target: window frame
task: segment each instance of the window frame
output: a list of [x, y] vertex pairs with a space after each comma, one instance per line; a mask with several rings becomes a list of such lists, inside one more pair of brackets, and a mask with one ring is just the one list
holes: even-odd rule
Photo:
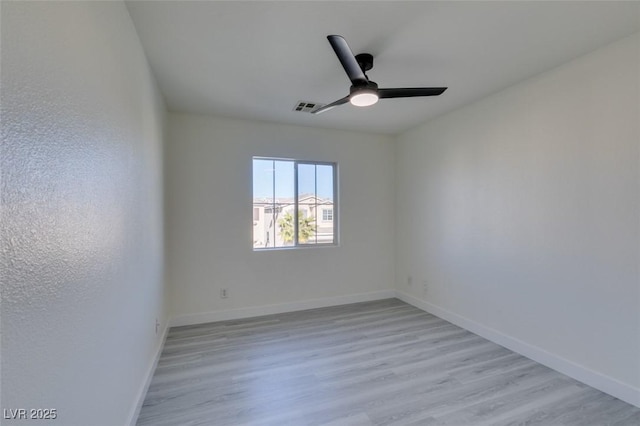
[[[294, 167], [294, 174], [293, 178], [294, 184], [294, 240], [292, 246], [276, 247], [253, 247], [253, 237], [252, 240], [252, 251], [292, 250], [321, 247], [339, 247], [339, 215], [338, 208], [339, 204], [338, 163], [329, 161], [303, 160], [290, 158], [258, 156], [252, 156], [252, 183], [253, 181], [253, 160], [282, 161], [292, 162]], [[298, 174], [298, 165], [302, 165], [325, 166], [332, 166], [333, 194], [333, 221], [333, 242], [329, 243], [300, 243], [298, 234], [299, 228], [298, 217], [299, 213]], [[318, 214], [318, 208], [316, 208], [316, 225], [319, 221]], [[252, 202], [253, 200], [253, 186], [252, 188]], [[317, 175], [316, 177], [316, 186], [317, 184]], [[315, 195], [317, 198], [317, 189]]]

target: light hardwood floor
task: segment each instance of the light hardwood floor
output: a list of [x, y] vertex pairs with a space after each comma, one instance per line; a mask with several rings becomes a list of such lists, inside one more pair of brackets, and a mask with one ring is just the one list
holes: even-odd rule
[[354, 304], [246, 319], [174, 328], [170, 331], [138, 420], [138, 425], [293, 425], [354, 426], [377, 425], [598, 425], [640, 425], [640, 410], [396, 299]]

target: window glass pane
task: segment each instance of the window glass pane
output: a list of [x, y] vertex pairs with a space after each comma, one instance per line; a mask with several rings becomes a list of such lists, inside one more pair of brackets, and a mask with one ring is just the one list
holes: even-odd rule
[[294, 246], [293, 214], [294, 208], [294, 161], [281, 161], [275, 160], [275, 209], [274, 216], [276, 225], [274, 231], [275, 236], [274, 243], [275, 247]]
[[298, 226], [298, 239], [299, 244], [316, 244], [317, 215], [316, 178], [316, 164], [310, 164], [298, 163], [298, 207], [299, 211]]
[[253, 248], [261, 248], [274, 247], [273, 232], [273, 212], [274, 198], [273, 187], [274, 179], [273, 175], [274, 167], [274, 160], [253, 159], [253, 207], [254, 211], [253, 230]]
[[334, 200], [334, 165], [316, 165], [316, 175], [317, 197], [318, 208], [322, 213], [318, 215], [319, 220], [317, 226], [317, 230], [316, 235], [318, 244], [323, 244], [325, 243], [334, 244], [334, 233], [335, 227], [333, 218]]
[[316, 165], [317, 181], [317, 188], [318, 196], [324, 199], [333, 200], [334, 196], [333, 192], [334, 190], [334, 185], [333, 181], [334, 173], [332, 165]]

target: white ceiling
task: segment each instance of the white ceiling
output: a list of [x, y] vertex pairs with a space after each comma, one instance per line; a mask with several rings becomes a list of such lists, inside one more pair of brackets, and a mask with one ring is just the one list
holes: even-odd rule
[[[314, 126], [395, 134], [561, 64], [604, 45], [640, 30], [640, 2], [394, 2], [365, 1], [313, 2], [129, 1], [127, 5], [149, 61], [170, 110]], [[375, 55], [374, 68], [367, 74], [382, 87], [425, 86], [448, 86], [449, 90], [439, 97], [382, 100], [370, 108], [358, 108], [347, 104], [316, 116], [292, 111], [298, 100], [328, 103], [347, 95], [350, 83], [325, 37], [330, 33], [344, 36], [355, 54], [365, 52]]]

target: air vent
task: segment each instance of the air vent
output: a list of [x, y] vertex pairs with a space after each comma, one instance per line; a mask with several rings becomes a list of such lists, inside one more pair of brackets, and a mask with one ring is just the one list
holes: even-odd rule
[[293, 110], [295, 111], [309, 113], [314, 110], [324, 105], [315, 102], [303, 101], [298, 101], [295, 106]]

